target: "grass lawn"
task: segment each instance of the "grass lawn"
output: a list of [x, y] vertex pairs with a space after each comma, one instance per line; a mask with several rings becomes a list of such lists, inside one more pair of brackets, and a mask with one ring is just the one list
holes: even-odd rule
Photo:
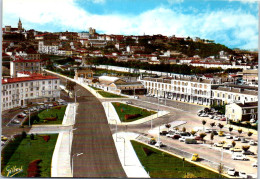
[[[64, 117], [67, 106], [61, 106], [60, 110], [55, 107], [52, 108], [47, 110], [47, 109], [44, 110], [38, 114], [38, 116], [40, 120], [38, 124], [42, 124], [40, 123], [49, 124], [62, 124], [63, 118]], [[57, 120], [55, 121], [48, 121], [45, 123], [44, 123], [44, 119], [50, 117], [57, 117]]]
[[123, 96], [122, 96], [107, 92], [103, 91], [97, 91], [102, 97], [109, 98], [128, 98]]
[[[145, 170], [150, 173], [149, 174], [151, 178], [218, 178], [220, 177], [218, 173], [213, 172], [203, 168], [195, 165], [186, 161], [184, 161], [184, 166], [186, 167], [183, 167], [183, 160], [179, 158], [173, 156], [162, 152], [156, 149], [154, 149], [148, 146], [135, 141], [131, 141], [131, 142], [136, 153], [140, 161], [145, 168]], [[149, 150], [149, 155], [147, 155], [143, 148], [145, 148]], [[187, 172], [187, 177], [186, 176], [186, 170]]]
[[102, 89], [91, 86], [88, 86], [91, 88], [95, 90], [102, 90]]
[[[55, 147], [58, 134], [47, 134], [50, 136], [50, 140], [48, 142], [44, 141], [43, 137], [37, 136], [36, 135], [34, 140], [31, 140], [29, 135], [24, 139], [21, 142], [9, 160], [7, 164], [3, 169], [2, 171], [2, 175], [6, 177], [7, 173], [6, 169], [14, 167], [18, 167], [21, 168], [22, 166], [23, 171], [15, 175], [14, 177], [27, 177], [27, 171], [29, 163], [35, 160], [39, 159], [43, 160], [39, 163], [40, 169], [40, 173], [41, 177], [51, 177], [51, 163], [53, 152]], [[1, 157], [5, 157], [3, 153]]]
[[[117, 102], [114, 102], [112, 103], [115, 108], [117, 113], [119, 117], [122, 122], [131, 122], [139, 119], [142, 118], [149, 116], [153, 114], [155, 114], [157, 113], [153, 111], [149, 111], [145, 109], [140, 108], [125, 104]], [[140, 114], [140, 116], [132, 119], [127, 119], [126, 121], [125, 116], [126, 115], [128, 114], [132, 114], [130, 115], [136, 114]], [[121, 110], [122, 109], [124, 110]]]

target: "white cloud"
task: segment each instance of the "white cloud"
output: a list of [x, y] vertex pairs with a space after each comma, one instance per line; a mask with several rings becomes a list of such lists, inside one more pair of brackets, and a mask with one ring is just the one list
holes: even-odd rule
[[185, 1], [183, 0], [167, 0], [170, 5], [172, 5], [176, 3], [181, 3]]
[[[138, 15], [123, 15], [117, 14], [99, 15], [87, 12], [76, 4], [74, 0], [43, 0], [4, 0], [3, 5], [4, 12], [3, 13], [4, 25], [12, 25], [16, 26], [19, 17], [21, 17], [23, 24], [27, 24], [27, 28], [34, 28], [38, 30], [52, 31], [54, 27], [64, 30], [71, 30], [78, 31], [87, 30], [88, 27], [94, 27], [97, 31], [112, 34], [136, 34], [140, 35], [144, 33], [147, 34], [157, 34], [198, 37], [215, 40], [220, 43], [234, 47], [249, 48], [257, 48], [258, 42], [258, 17], [238, 9], [237, 10], [227, 9], [214, 12], [209, 12], [197, 13], [193, 15], [189, 14], [182, 14], [166, 7], [159, 7], [142, 13]], [[45, 29], [37, 29], [40, 27], [45, 27]], [[92, 0], [95, 1], [104, 1], [102, 0]]]

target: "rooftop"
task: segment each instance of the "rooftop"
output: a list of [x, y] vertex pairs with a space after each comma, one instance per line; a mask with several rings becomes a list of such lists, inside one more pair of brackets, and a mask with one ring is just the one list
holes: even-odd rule
[[24, 77], [10, 78], [2, 79], [2, 84], [14, 83], [28, 81], [44, 80], [56, 79], [60, 79], [58, 77], [52, 76], [44, 76], [40, 74], [33, 74], [29, 77]]

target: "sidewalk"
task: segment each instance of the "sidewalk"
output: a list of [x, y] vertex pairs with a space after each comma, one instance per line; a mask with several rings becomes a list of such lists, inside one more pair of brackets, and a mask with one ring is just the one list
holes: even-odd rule
[[70, 163], [70, 148], [71, 142], [68, 141], [72, 141], [72, 137], [70, 137], [70, 132], [60, 132], [58, 137], [57, 141], [53, 155], [52, 160], [51, 177], [72, 177], [72, 175]]
[[[165, 115], [169, 113], [168, 111], [159, 111], [157, 115], [157, 113], [135, 121], [131, 122], [121, 122], [117, 113], [114, 107], [111, 102], [102, 102], [102, 104], [104, 108], [107, 118], [109, 124], [116, 124], [117, 122], [117, 125], [132, 125], [144, 123], [157, 118]], [[141, 108], [144, 108], [139, 106], [134, 105], [131, 106], [133, 106]], [[119, 101], [118, 101], [118, 102], [123, 103]], [[117, 102], [116, 101], [112, 101], [115, 102]], [[146, 109], [145, 107], [144, 109]], [[116, 123], [115, 121], [116, 119]]]
[[[139, 160], [134, 150], [130, 141], [130, 140], [134, 139], [140, 135], [138, 134], [133, 133], [129, 133], [119, 132], [121, 133], [113, 134], [113, 136], [114, 142], [116, 147], [119, 158], [123, 168], [127, 176], [127, 177], [132, 178], [150, 178], [150, 177], [145, 170]], [[116, 138], [117, 135], [117, 140]], [[125, 144], [124, 142], [125, 140]]]

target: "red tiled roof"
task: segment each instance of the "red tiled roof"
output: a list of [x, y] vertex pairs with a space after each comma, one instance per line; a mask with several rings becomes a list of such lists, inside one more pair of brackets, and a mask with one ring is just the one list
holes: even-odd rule
[[58, 77], [52, 76], [44, 76], [40, 74], [35, 75], [37, 74], [33, 75], [29, 77], [22, 77], [12, 78], [2, 79], [2, 84], [13, 83], [21, 82], [25, 81], [29, 81], [44, 80], [55, 79], [59, 79]]
[[20, 58], [19, 59], [12, 61], [16, 63], [17, 62], [40, 62], [42, 60], [36, 59], [32, 60], [28, 60]]

